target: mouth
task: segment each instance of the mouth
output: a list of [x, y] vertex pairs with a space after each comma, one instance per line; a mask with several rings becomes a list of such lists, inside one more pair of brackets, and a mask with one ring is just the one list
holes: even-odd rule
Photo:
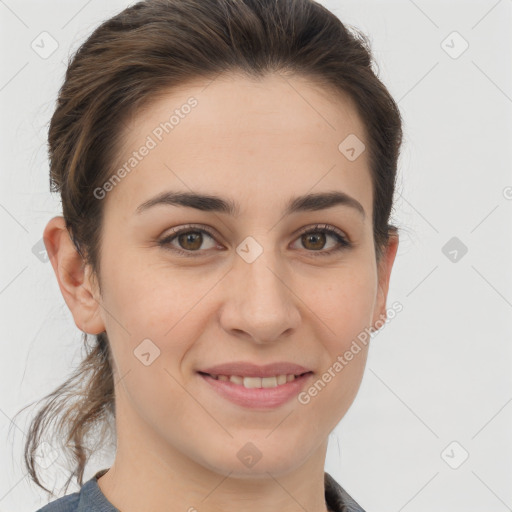
[[197, 374], [207, 387], [206, 392], [214, 391], [213, 401], [219, 397], [246, 409], [268, 410], [277, 408], [292, 400], [309, 384], [313, 376], [312, 370], [296, 374], [279, 374], [262, 377], [250, 375], [241, 376], [237, 375], [212, 374], [198, 370]]
[[238, 386], [242, 386], [247, 389], [253, 389], [266, 388], [266, 389], [279, 387], [291, 382], [305, 375], [314, 373], [310, 371], [297, 374], [282, 374], [271, 376], [262, 377], [256, 376], [225, 375], [219, 374], [217, 375], [199, 371], [198, 373], [204, 376], [207, 376], [217, 381], [228, 382]]

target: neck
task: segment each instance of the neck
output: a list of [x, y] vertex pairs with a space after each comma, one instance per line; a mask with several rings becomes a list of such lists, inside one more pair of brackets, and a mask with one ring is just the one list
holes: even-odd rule
[[110, 470], [98, 479], [98, 485], [108, 500], [122, 512], [238, 512], [242, 509], [246, 512], [305, 512], [326, 512], [324, 481], [324, 468], [327, 440], [319, 445], [300, 465], [291, 469], [265, 466], [264, 454], [259, 462], [244, 473], [233, 464], [222, 471], [214, 467], [208, 467], [207, 461], [193, 460], [181, 449], [171, 446], [135, 418], [120, 418], [119, 409], [116, 415], [117, 430], [117, 447], [115, 460]]

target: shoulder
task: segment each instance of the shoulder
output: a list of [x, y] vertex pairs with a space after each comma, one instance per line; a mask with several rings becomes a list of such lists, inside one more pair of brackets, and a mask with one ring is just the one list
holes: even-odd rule
[[49, 503], [36, 511], [37, 512], [74, 512], [78, 510], [78, 506], [80, 497], [80, 492], [76, 492], [71, 494], [61, 497]]
[[97, 479], [108, 471], [108, 469], [104, 469], [99, 471], [91, 478], [83, 484], [79, 491], [61, 497], [49, 503], [35, 512], [120, 512], [110, 504], [98, 486]]
[[332, 512], [365, 512], [363, 508], [355, 501], [341, 485], [337, 483], [335, 479], [328, 473], [324, 471], [325, 495], [327, 505]]

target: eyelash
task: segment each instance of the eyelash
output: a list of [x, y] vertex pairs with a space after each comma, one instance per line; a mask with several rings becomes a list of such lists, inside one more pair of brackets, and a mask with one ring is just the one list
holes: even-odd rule
[[[352, 247], [353, 244], [335, 227], [325, 224], [318, 224], [312, 228], [304, 228], [298, 233], [297, 237], [301, 237], [305, 234], [327, 233], [333, 236], [337, 239], [339, 245], [337, 247], [327, 250], [312, 251], [305, 250], [311, 252], [313, 256], [327, 256]], [[170, 243], [180, 235], [189, 232], [203, 232], [215, 239], [214, 233], [204, 226], [194, 225], [188, 225], [157, 242], [159, 246], [183, 256], [192, 257], [201, 256], [201, 251], [188, 251], [170, 246]]]

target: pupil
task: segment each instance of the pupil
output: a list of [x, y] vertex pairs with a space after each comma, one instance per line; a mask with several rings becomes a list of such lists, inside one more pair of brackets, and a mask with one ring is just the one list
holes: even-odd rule
[[[200, 248], [201, 244], [201, 234], [197, 232], [190, 232], [180, 236], [180, 243], [182, 242], [182, 238], [186, 239], [185, 240], [185, 244], [192, 243], [192, 246], [186, 247], [188, 249], [196, 249]], [[194, 237], [196, 237], [195, 243], [194, 245]]]
[[[306, 239], [312, 239], [313, 241], [314, 249], [319, 249], [322, 247], [323, 243], [323, 238], [325, 238], [325, 235], [321, 234], [308, 234], [310, 235], [306, 235]], [[315, 247], [315, 238], [317, 242], [316, 245]], [[320, 244], [318, 247], [318, 242], [320, 242]]]

